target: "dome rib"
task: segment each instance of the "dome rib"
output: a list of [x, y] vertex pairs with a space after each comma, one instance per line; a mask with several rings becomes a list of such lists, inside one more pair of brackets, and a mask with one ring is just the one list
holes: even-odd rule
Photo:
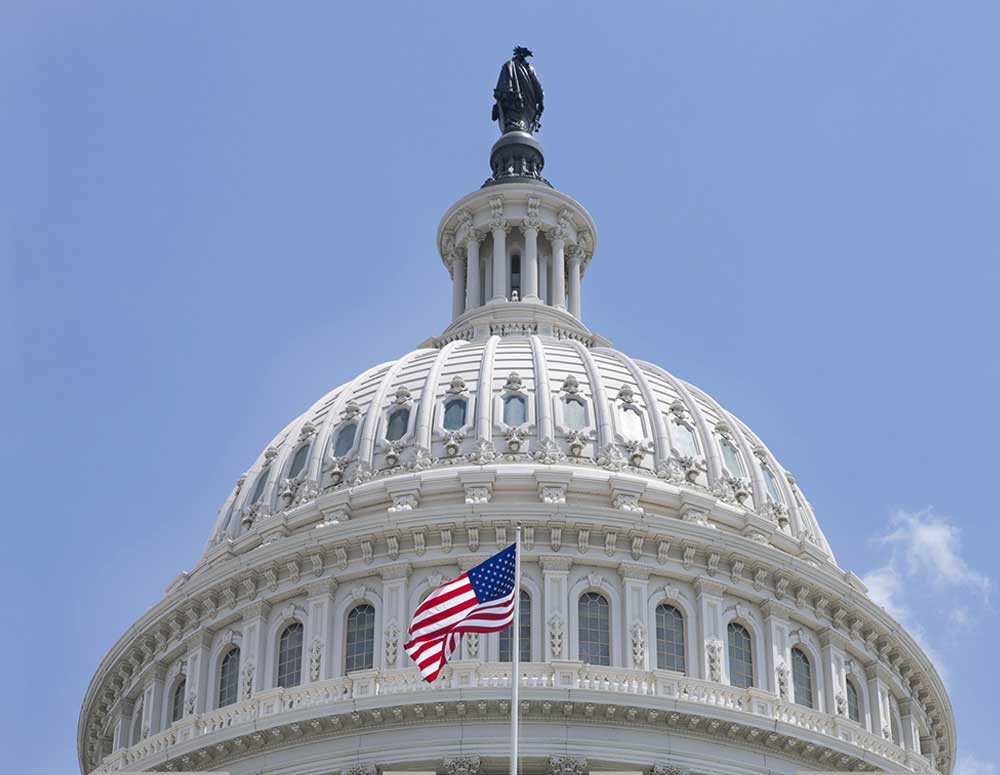
[[596, 447], [598, 451], [614, 441], [614, 429], [611, 422], [607, 395], [602, 375], [590, 353], [585, 346], [574, 340], [569, 340], [571, 345], [575, 349], [587, 372], [595, 408], [598, 436]]
[[490, 441], [492, 437], [492, 379], [495, 357], [495, 353], [500, 337], [494, 335], [489, 337], [485, 344], [479, 374], [479, 379], [476, 390], [476, 433], [477, 441]]
[[443, 346], [435, 358], [427, 375], [420, 401], [416, 423], [415, 442], [418, 448], [430, 449], [432, 432], [433, 413], [437, 395], [440, 376], [445, 364], [452, 352], [461, 344], [465, 344], [464, 340], [456, 340]]
[[538, 440], [554, 439], [555, 435], [551, 409], [551, 402], [550, 397], [551, 389], [543, 343], [536, 334], [529, 337], [531, 345], [535, 375], [536, 397], [536, 410], [538, 421]]

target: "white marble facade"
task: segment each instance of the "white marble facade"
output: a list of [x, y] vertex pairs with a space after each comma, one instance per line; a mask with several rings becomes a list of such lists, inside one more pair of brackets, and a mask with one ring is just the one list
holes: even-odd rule
[[496, 634], [465, 638], [461, 654], [432, 686], [422, 682], [402, 649], [409, 615], [428, 590], [512, 541], [516, 523], [523, 525], [523, 589], [531, 606], [521, 693], [521, 754], [524, 773], [791, 773], [806, 770], [950, 772], [954, 760], [955, 722], [940, 676], [912, 637], [867, 597], [859, 578], [838, 566], [806, 497], [757, 435], [705, 393], [655, 365], [630, 358], [581, 323], [581, 288], [596, 242], [596, 226], [580, 204], [543, 184], [511, 183], [484, 187], [456, 203], [442, 219], [437, 241], [452, 282], [452, 322], [444, 332], [398, 360], [376, 366], [327, 394], [280, 432], [239, 480], [220, 510], [202, 558], [111, 648], [88, 689], [78, 725], [81, 771], [201, 770], [298, 775], [375, 772], [501, 773], [507, 769], [510, 671]]

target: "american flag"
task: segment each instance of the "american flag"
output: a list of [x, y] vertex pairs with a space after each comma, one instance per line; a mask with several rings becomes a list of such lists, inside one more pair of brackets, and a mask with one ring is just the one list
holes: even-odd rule
[[457, 650], [464, 632], [496, 632], [512, 624], [514, 616], [516, 561], [516, 544], [513, 544], [480, 564], [434, 590], [418, 607], [409, 625], [409, 639], [403, 647], [419, 667], [424, 681], [433, 682], [444, 665]]

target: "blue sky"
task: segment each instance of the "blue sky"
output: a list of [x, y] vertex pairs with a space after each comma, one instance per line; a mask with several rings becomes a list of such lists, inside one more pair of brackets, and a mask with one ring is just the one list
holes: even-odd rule
[[530, 46], [548, 94], [543, 131], [548, 177], [592, 211], [601, 241], [584, 285], [584, 318], [631, 355], [653, 361], [708, 390], [760, 434], [809, 495], [842, 566], [856, 571], [932, 651], [949, 685], [958, 721], [961, 775], [997, 775], [997, 674], [987, 650], [1000, 640], [995, 604], [997, 411], [1000, 170], [996, 3], [832, 2], [493, 3], [5, 2], [0, 5], [0, 358], [7, 506], [0, 552], [8, 633], [0, 648], [7, 675], [0, 717], [9, 771], [73, 772], [77, 711], [93, 670], [108, 647], [199, 555], [221, 500], [272, 434], [324, 392], [377, 362], [396, 357], [445, 327], [450, 307], [448, 278], [434, 250], [434, 230], [444, 209], [487, 177], [492, 81], [513, 43]]

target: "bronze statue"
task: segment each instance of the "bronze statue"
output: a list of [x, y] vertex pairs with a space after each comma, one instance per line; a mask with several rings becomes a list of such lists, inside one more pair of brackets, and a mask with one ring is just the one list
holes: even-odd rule
[[495, 101], [492, 112], [492, 120], [498, 121], [502, 133], [517, 131], [532, 133], [540, 129], [540, 118], [543, 111], [543, 91], [541, 83], [533, 67], [526, 60], [534, 54], [525, 47], [519, 46], [513, 49], [513, 58], [504, 64], [500, 72], [494, 93]]

